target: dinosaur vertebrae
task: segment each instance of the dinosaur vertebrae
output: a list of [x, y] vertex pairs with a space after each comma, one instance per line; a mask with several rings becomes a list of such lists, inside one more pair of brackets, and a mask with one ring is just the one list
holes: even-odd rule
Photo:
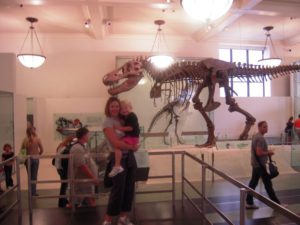
[[144, 69], [150, 76], [154, 81], [161, 82], [170, 82], [183, 79], [192, 80], [200, 80], [204, 78], [207, 73], [207, 69], [203, 68], [203, 64], [200, 62], [193, 62], [189, 61], [181, 62], [177, 62], [172, 65], [166, 69], [162, 70], [156, 68], [152, 63], [147, 60], [146, 59], [143, 63], [143, 67]]
[[[194, 80], [200, 80], [204, 78], [208, 73], [210, 68], [207, 68], [203, 61], [189, 61], [177, 62], [172, 65], [168, 68], [164, 70], [157, 69], [152, 63], [147, 60], [143, 60], [142, 67], [146, 70], [153, 80], [160, 82], [170, 82], [183, 79]], [[272, 79], [277, 78], [280, 76], [291, 75], [289, 74], [295, 72], [300, 71], [300, 65], [286, 65], [274, 67], [263, 66], [257, 65], [252, 65], [237, 63], [238, 64], [228, 63], [229, 66], [226, 68], [218, 68], [221, 70], [226, 70], [229, 77], [235, 77], [240, 79], [245, 82], [249, 78], [250, 82], [260, 82], [266, 79]], [[225, 64], [226, 62], [222, 62]]]
[[253, 82], [261, 82], [264, 80], [277, 78], [280, 76], [284, 76], [289, 75], [298, 71], [300, 71], [300, 65], [286, 65], [274, 67], [266, 67], [255, 65], [249, 65], [243, 64], [242, 66], [239, 62], [236, 67], [231, 70], [228, 71], [228, 76], [231, 77], [235, 77], [239, 79], [244, 82], [248, 81]]
[[212, 82], [211, 78], [213, 69], [217, 77], [219, 72], [226, 73], [228, 78], [237, 78], [243, 82], [261, 82], [264, 80], [277, 78], [281, 76], [289, 75], [300, 70], [300, 65], [286, 65], [274, 67], [268, 67], [257, 65], [250, 65], [238, 63], [238, 64], [231, 63], [215, 59], [206, 59], [199, 61], [190, 61], [176, 62], [168, 68], [164, 70], [157, 69], [152, 63], [145, 59], [142, 59], [142, 66], [154, 82], [153, 90], [156, 94], [151, 93], [151, 97], [161, 97], [161, 90], [167, 91], [167, 95], [170, 101], [175, 99], [180, 95], [183, 90], [188, 92], [188, 96], [187, 100], [189, 100], [191, 95], [195, 88], [202, 84], [205, 86], [209, 86]]

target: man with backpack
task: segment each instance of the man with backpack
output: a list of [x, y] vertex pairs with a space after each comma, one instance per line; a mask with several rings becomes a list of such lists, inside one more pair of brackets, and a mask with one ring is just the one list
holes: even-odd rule
[[[74, 188], [74, 195], [93, 194], [94, 192], [94, 185], [98, 185], [98, 177], [92, 169], [92, 162], [91, 164], [92, 159], [88, 153], [85, 146], [89, 139], [89, 130], [85, 127], [81, 127], [76, 132], [77, 142], [71, 147], [70, 151], [70, 155], [73, 159], [73, 163], [69, 163], [68, 168], [68, 176], [76, 181], [83, 179], [92, 179], [94, 182], [73, 182]], [[94, 206], [95, 202], [94, 198], [90, 197], [72, 197], [72, 203], [76, 206], [80, 207], [81, 206]], [[73, 178], [72, 176], [73, 171]]]
[[[68, 166], [69, 158], [63, 158], [55, 157], [52, 162], [52, 163], [56, 168], [61, 180], [60, 195], [66, 195], [67, 190], [68, 186], [68, 182], [63, 182], [63, 181], [68, 179]], [[58, 146], [56, 150], [56, 154], [59, 154], [64, 156], [68, 156], [71, 148], [77, 141], [78, 140], [74, 139], [74, 135], [70, 135], [65, 138]], [[60, 197], [58, 201], [58, 207], [62, 208], [66, 207], [69, 202], [67, 198], [65, 197]]]

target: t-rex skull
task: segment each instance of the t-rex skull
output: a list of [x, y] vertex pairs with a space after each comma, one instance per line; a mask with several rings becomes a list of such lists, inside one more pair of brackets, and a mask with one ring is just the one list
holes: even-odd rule
[[[139, 60], [136, 59], [129, 61], [126, 63], [121, 67], [107, 74], [103, 77], [103, 84], [106, 86], [111, 86], [111, 88], [107, 92], [111, 95], [116, 95], [118, 94], [129, 90], [136, 86], [141, 78], [143, 77], [142, 72], [142, 64]], [[125, 80], [122, 83], [118, 84], [121, 80]]]

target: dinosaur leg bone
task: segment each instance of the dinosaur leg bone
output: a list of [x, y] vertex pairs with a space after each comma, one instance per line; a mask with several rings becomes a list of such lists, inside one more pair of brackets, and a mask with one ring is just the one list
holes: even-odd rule
[[[249, 137], [248, 136], [249, 131], [254, 124], [256, 120], [251, 114], [239, 107], [234, 98], [231, 97], [230, 93], [230, 89], [228, 83], [223, 81], [224, 83], [224, 88], [226, 99], [226, 104], [229, 105], [229, 109], [228, 107], [229, 112], [238, 112], [242, 114], [246, 117], [246, 120], [244, 129], [240, 135], [239, 138], [241, 140], [245, 140]], [[227, 82], [228, 80], [227, 75], [225, 75], [225, 80], [227, 77]]]
[[215, 102], [213, 98], [214, 97], [215, 89], [215, 88], [217, 81], [216, 71], [213, 69], [212, 69], [210, 78], [208, 86], [209, 93], [208, 94], [208, 99], [207, 103], [204, 108], [205, 111], [208, 112], [212, 111], [219, 107], [220, 105], [220, 103], [219, 102]]
[[[168, 130], [168, 129], [172, 124], [173, 119], [173, 115], [171, 112], [170, 117], [170, 119], [168, 124], [164, 131], [164, 134], [166, 134]], [[164, 135], [163, 138], [165, 146], [166, 145], [170, 145], [171, 143], [172, 142], [168, 142], [166, 138], [167, 135]], [[169, 131], [168, 134], [168, 136], [171, 136], [172, 135]]]
[[213, 123], [205, 111], [203, 107], [202, 103], [199, 98], [199, 95], [202, 90], [204, 87], [205, 86], [200, 84], [197, 89], [195, 95], [194, 95], [192, 100], [194, 103], [194, 109], [199, 111], [203, 117], [206, 122], [208, 131], [208, 138], [205, 144], [200, 145], [196, 145], [196, 147], [211, 147], [215, 146], [216, 142], [216, 139], [214, 134], [214, 130], [215, 128]]
[[183, 144], [185, 143], [183, 142], [178, 134], [178, 129], [179, 117], [181, 117], [175, 114], [175, 132], [176, 138], [178, 143]]

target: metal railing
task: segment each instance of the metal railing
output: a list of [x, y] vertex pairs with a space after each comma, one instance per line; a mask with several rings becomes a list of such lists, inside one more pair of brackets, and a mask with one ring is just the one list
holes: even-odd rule
[[[28, 201], [29, 223], [32, 224], [33, 222], [32, 217], [33, 219], [33, 199], [37, 199], [58, 198], [69, 198], [71, 199], [75, 197], [88, 197], [99, 198], [99, 194], [75, 194], [74, 182], [75, 183], [93, 183], [96, 181], [93, 179], [75, 179], [74, 177], [74, 173], [73, 166], [70, 167], [70, 173], [69, 171], [70, 179], [60, 180], [44, 180], [40, 181], [36, 180], [31, 180], [31, 171], [30, 167], [32, 158], [33, 159], [39, 159], [60, 158], [64, 159], [68, 158], [70, 160], [69, 163], [73, 164], [73, 158], [72, 154], [68, 155], [62, 155], [56, 154], [58, 155], [43, 155], [27, 156], [27, 164], [28, 186]], [[44, 195], [32, 196], [32, 192], [31, 187], [32, 184], [37, 184], [39, 183], [47, 184], [52, 183], [68, 183], [70, 186], [70, 191], [69, 193], [68, 191], [66, 195]], [[75, 205], [74, 201], [71, 201], [71, 209], [73, 213], [75, 210]], [[97, 158], [98, 153], [89, 153], [91, 157], [96, 156]], [[100, 182], [100, 179], [97, 179], [98, 182]]]
[[[282, 206], [278, 204], [258, 193], [244, 184], [240, 182], [220, 171], [209, 165], [202, 160], [189, 153], [184, 152], [182, 158], [181, 169], [182, 167], [182, 205], [184, 205], [184, 196], [190, 202], [201, 215], [204, 223], [206, 222], [212, 225], [205, 215], [206, 213], [206, 203], [212, 208], [229, 224], [234, 225], [234, 223], [206, 197], [206, 171], [209, 170], [240, 189], [240, 221], [240, 225], [246, 225], [245, 218], [246, 218], [245, 213], [246, 213], [245, 208], [245, 204], [246, 196], [249, 192], [252, 196], [270, 207], [297, 224], [300, 224], [300, 216], [288, 210]], [[198, 163], [202, 166], [202, 178], [201, 180], [202, 192], [197, 189], [185, 176], [184, 165], [185, 167], [185, 158], [186, 156]], [[202, 199], [201, 204], [201, 208], [191, 199], [185, 191], [184, 184], [187, 183]]]
[[8, 206], [6, 208], [0, 215], [0, 220], [2, 220], [16, 205], [18, 208], [18, 224], [21, 225], [22, 223], [22, 207], [21, 196], [20, 177], [19, 158], [16, 156], [2, 162], [0, 162], [0, 167], [4, 166], [5, 164], [13, 162], [14, 167], [15, 165], [16, 173], [16, 184], [10, 189], [6, 191], [0, 195], [0, 202], [4, 202], [1, 200], [5, 197], [6, 197], [16, 189], [17, 189], [17, 199]]
[[[70, 167], [71, 170], [69, 174], [71, 179], [63, 180], [44, 180], [40, 181], [36, 180], [36, 181], [30, 179], [31, 175], [30, 165], [32, 158], [41, 159], [54, 158], [52, 157], [63, 158], [69, 158], [70, 162], [69, 163], [73, 164], [73, 159], [72, 155], [45, 155], [41, 156], [37, 155], [38, 156], [27, 156], [27, 163], [28, 185], [28, 198], [29, 218], [30, 224], [32, 224], [33, 210], [33, 205], [32, 203], [33, 199], [57, 198], [64, 197], [70, 197], [68, 198], [77, 197], [99, 197], [99, 194], [75, 194], [74, 183], [81, 183], [94, 182], [94, 179], [75, 179], [74, 174], [73, 167]], [[48, 195], [32, 196], [31, 189], [31, 185], [41, 183], [45, 184], [46, 183], [62, 183], [64, 182], [70, 184], [70, 192], [66, 195]], [[174, 152], [170, 151], [168, 152], [152, 152], [148, 155], [171, 155], [171, 162], [172, 170], [171, 174], [162, 175], [158, 176], [149, 176], [148, 179], [161, 179], [170, 178], [172, 185], [171, 189], [166, 190], [144, 191], [138, 191], [134, 194], [143, 194], [166, 193], [172, 193], [172, 203], [175, 207], [175, 154], [181, 154], [181, 152]], [[74, 203], [75, 202], [71, 201], [72, 205], [72, 210], [75, 211]], [[89, 155], [97, 157], [98, 153], [92, 153]]]
[[148, 191], [138, 191], [134, 194], [148, 194], [167, 193], [172, 193], [172, 204], [174, 208], [175, 206], [175, 154], [181, 154], [181, 152], [166, 151], [162, 152], [160, 151], [156, 151], [158, 152], [150, 152], [147, 154], [155, 156], [160, 155], [171, 155], [171, 165], [172, 169], [171, 170], [171, 174], [162, 175], [158, 176], [148, 176], [148, 180], [151, 179], [164, 179], [168, 178], [171, 179], [171, 189], [164, 190]]
[[[258, 193], [244, 184], [216, 169], [212, 166], [204, 162], [204, 158], [202, 154], [200, 159], [185, 151], [179, 151], [175, 152], [171, 151], [164, 152], [159, 151], [155, 152], [149, 152], [149, 155], [171, 155], [172, 169], [171, 174], [155, 176], [149, 176], [148, 179], [159, 179], [170, 178], [173, 186], [167, 190], [143, 191], [137, 191], [136, 194], [172, 193], [172, 205], [175, 206], [175, 169], [176, 165], [175, 160], [175, 155], [181, 155], [181, 168], [182, 172], [181, 183], [182, 205], [184, 205], [184, 198], [186, 198], [196, 209], [202, 216], [203, 222], [205, 223], [211, 224], [209, 220], [205, 216], [207, 204], [217, 212], [228, 224], [234, 224], [230, 219], [207, 198], [206, 191], [207, 170], [210, 170], [212, 173], [217, 175], [240, 189], [240, 225], [245, 225], [245, 199], [247, 194], [250, 193], [255, 198], [274, 209], [294, 222], [300, 225], [300, 217], [296, 214], [290, 211]], [[95, 182], [91, 179], [74, 179], [74, 172], [72, 169], [70, 173], [70, 179], [64, 180], [54, 180], [32, 181], [30, 179], [30, 170], [28, 170], [28, 178], [29, 214], [30, 224], [32, 224], [32, 198], [40, 198], [79, 197], [99, 197], [99, 194], [87, 194], [75, 195], [74, 183], [81, 182]], [[39, 196], [35, 197], [31, 196], [31, 184], [36, 183], [60, 183], [63, 182], [69, 182], [71, 189], [71, 193], [64, 195]], [[201, 165], [202, 169], [201, 178], [201, 186], [202, 192], [189, 181], [185, 175], [185, 160], [186, 156], [190, 158], [194, 161]], [[193, 201], [185, 191], [185, 182], [202, 198], [201, 208]], [[36, 156], [36, 158], [51, 158], [55, 157], [64, 158], [70, 158], [70, 163], [73, 163], [72, 155], [68, 156], [54, 155], [49, 155], [45, 156]], [[75, 209], [74, 205], [72, 205], [73, 212]], [[30, 165], [30, 157], [28, 157], [29, 162], [28, 165]], [[94, 153], [90, 155], [96, 154]]]

